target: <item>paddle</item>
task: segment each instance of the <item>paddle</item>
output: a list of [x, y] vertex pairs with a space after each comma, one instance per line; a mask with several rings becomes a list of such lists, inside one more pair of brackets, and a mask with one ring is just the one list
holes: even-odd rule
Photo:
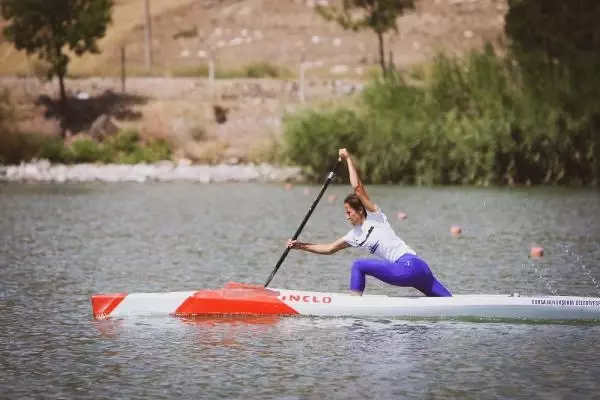
[[[296, 240], [307, 222], [319, 201], [327, 188], [331, 182], [338, 168], [342, 161], [342, 159], [338, 158], [337, 162], [329, 173], [325, 182], [321, 189], [295, 233], [291, 240]], [[267, 287], [282, 264], [290, 250], [287, 246], [277, 263], [274, 269], [271, 273], [263, 287]]]

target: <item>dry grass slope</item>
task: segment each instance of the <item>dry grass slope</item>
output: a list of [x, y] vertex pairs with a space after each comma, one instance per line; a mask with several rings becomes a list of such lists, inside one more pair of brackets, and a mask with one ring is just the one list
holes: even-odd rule
[[[281, 127], [281, 117], [285, 111], [331, 102], [347, 101], [347, 97], [340, 97], [337, 78], [355, 82], [365, 79], [370, 68], [377, 68], [377, 41], [372, 32], [346, 32], [334, 23], [327, 23], [313, 11], [314, 0], [151, 0], [154, 64], [152, 74], [167, 77], [204, 66], [211, 51], [222, 70], [236, 70], [255, 62], [267, 62], [297, 72], [303, 52], [307, 63], [307, 105], [299, 104], [297, 79], [221, 79], [211, 93], [205, 79], [138, 78], [127, 80], [127, 92], [145, 99], [143, 103], [98, 108], [92, 115], [107, 112], [119, 118], [112, 110], [125, 110], [136, 118], [120, 118], [121, 123], [139, 128], [143, 136], [169, 136], [179, 142], [183, 150], [178, 155], [212, 163], [231, 156], [242, 160], [267, 154]], [[502, 35], [506, 0], [417, 0], [417, 10], [401, 17], [398, 22], [399, 33], [388, 35], [386, 40], [396, 66], [401, 68], [425, 62], [438, 50], [459, 53], [477, 47]], [[144, 65], [144, 0], [117, 0], [112, 24], [101, 44], [102, 53], [73, 59], [69, 72], [74, 76], [97, 76], [89, 79], [69, 80], [66, 85], [70, 91], [83, 90], [94, 99], [102, 99], [106, 90], [120, 91], [119, 79], [98, 79], [97, 75], [118, 75], [121, 45], [126, 47], [128, 74], [145, 75]], [[56, 97], [56, 83], [4, 78], [2, 83], [17, 97], [22, 97], [20, 125], [24, 130], [53, 133], [58, 122], [45, 116], [45, 109], [31, 101], [41, 94]], [[0, 75], [29, 74], [27, 59], [0, 36]], [[213, 114], [214, 106], [227, 108], [227, 123], [218, 124]]]
[[[235, 69], [253, 62], [267, 61], [296, 71], [303, 51], [315, 74], [336, 75], [362, 77], [377, 61], [375, 36], [370, 32], [345, 32], [334, 23], [327, 23], [313, 11], [314, 0], [149, 0], [151, 4], [155, 73], [169, 73], [193, 68], [206, 63], [208, 54], [212, 51], [221, 67], [227, 69]], [[494, 40], [502, 33], [506, 4], [504, 0], [417, 0], [417, 10], [399, 18], [399, 32], [388, 36], [387, 41], [393, 54], [395, 64], [400, 67], [425, 61], [436, 51], [441, 49], [458, 53], [479, 46], [486, 40]], [[144, 0], [117, 0], [113, 17], [114, 21], [101, 43], [102, 54], [85, 56], [72, 62], [71, 71], [74, 75], [114, 74], [119, 70], [120, 46], [126, 46], [129, 71], [142, 72], [144, 65]], [[4, 39], [0, 38], [0, 74], [26, 73], [28, 64], [24, 55], [15, 51]]]

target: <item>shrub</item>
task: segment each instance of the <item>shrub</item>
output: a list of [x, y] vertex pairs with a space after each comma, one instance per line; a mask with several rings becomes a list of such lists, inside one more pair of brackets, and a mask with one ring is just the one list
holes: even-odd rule
[[116, 135], [108, 137], [105, 141], [106, 145], [112, 152], [123, 153], [131, 153], [135, 151], [139, 145], [140, 135], [138, 131], [134, 129], [124, 129], [126, 130], [119, 131]]
[[145, 144], [141, 149], [141, 161], [150, 163], [157, 162], [157, 161], [170, 159], [172, 156], [172, 148], [170, 144], [166, 139], [162, 138], [154, 138]]
[[[225, 68], [215, 65], [215, 70], [214, 74], [216, 79], [247, 78], [284, 78], [293, 76], [293, 74], [288, 68], [265, 62], [259, 62], [255, 63], [251, 63], [240, 68]], [[171, 72], [175, 76], [184, 76], [209, 77], [209, 68], [208, 64], [200, 64], [198, 65], [177, 68]]]
[[74, 163], [82, 163], [109, 162], [111, 158], [110, 150], [105, 147], [104, 145], [97, 142], [90, 138], [75, 139], [70, 147], [70, 150], [72, 155], [70, 161]]
[[284, 132], [284, 147], [283, 151], [288, 161], [297, 164], [305, 166], [307, 174], [318, 173], [329, 169], [337, 156], [337, 149], [343, 146], [347, 147], [351, 152], [357, 150], [360, 145], [364, 131], [363, 123], [357, 114], [351, 110], [341, 108], [323, 112], [307, 111], [292, 117], [285, 116], [286, 128]]
[[132, 164], [144, 162], [152, 163], [157, 161], [170, 159], [172, 155], [172, 148], [169, 142], [162, 138], [154, 138], [142, 144], [139, 139], [139, 133], [134, 130], [119, 132], [116, 136], [108, 138], [104, 143], [99, 143], [90, 138], [84, 137], [75, 139], [71, 144], [67, 145], [62, 138], [58, 137], [27, 133], [3, 132], [0, 150], [0, 164], [17, 164], [23, 161], [27, 162], [36, 159], [46, 159], [53, 163], [71, 164], [76, 163], [121, 163]]
[[276, 78], [287, 77], [292, 75], [290, 71], [286, 68], [275, 65], [268, 62], [258, 62], [249, 64], [243, 67], [243, 76], [250, 78]]
[[566, 68], [556, 64], [537, 61], [538, 76], [523, 72], [523, 67], [510, 55], [498, 56], [490, 45], [482, 51], [471, 53], [462, 60], [439, 54], [425, 75], [425, 85], [409, 85], [399, 74], [385, 79], [374, 77], [362, 93], [358, 102], [360, 113], [344, 106], [335, 110], [309, 111], [284, 119], [285, 154], [291, 162], [305, 166], [315, 172], [325, 171], [333, 158], [336, 147], [348, 147], [355, 155], [365, 181], [376, 183], [398, 182], [424, 185], [441, 184], [480, 184], [533, 183], [566, 184], [570, 183], [597, 184], [600, 178], [600, 134], [600, 103], [580, 99], [573, 83], [574, 77]]

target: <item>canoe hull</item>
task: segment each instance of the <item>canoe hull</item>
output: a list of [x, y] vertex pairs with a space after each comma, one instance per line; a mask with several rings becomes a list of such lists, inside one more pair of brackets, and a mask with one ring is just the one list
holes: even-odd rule
[[248, 285], [229, 283], [223, 289], [159, 293], [101, 294], [92, 296], [92, 306], [94, 318], [100, 319], [115, 317], [160, 315], [181, 316], [238, 315], [297, 315], [335, 317], [341, 316], [364, 317], [452, 318], [467, 317], [490, 319], [585, 320], [600, 320], [600, 298], [571, 296], [470, 295], [456, 295], [452, 297], [436, 298], [419, 296], [399, 297], [376, 295], [353, 296], [349, 294], [278, 289], [269, 289]]

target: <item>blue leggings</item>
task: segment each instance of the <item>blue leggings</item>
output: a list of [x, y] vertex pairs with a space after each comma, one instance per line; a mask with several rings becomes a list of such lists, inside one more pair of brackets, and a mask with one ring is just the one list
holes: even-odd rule
[[406, 253], [393, 263], [386, 260], [376, 259], [359, 259], [354, 262], [351, 269], [350, 290], [359, 292], [363, 292], [365, 287], [365, 275], [370, 275], [386, 283], [397, 286], [406, 287], [412, 287], [420, 291], [428, 297], [452, 297], [451, 293], [435, 278], [427, 263], [417, 256]]

